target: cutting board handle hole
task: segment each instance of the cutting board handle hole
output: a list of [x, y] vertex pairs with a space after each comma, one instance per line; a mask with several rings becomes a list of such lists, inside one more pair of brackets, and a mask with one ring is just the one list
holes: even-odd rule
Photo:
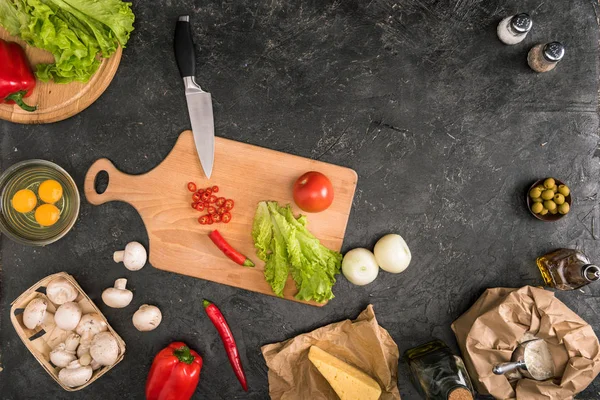
[[95, 190], [97, 194], [102, 194], [107, 190], [109, 182], [109, 175], [107, 171], [103, 170], [99, 171], [94, 180], [94, 190]]

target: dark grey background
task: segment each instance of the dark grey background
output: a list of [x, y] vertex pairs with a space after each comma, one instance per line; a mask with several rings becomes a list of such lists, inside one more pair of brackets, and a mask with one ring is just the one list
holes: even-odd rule
[[[591, 233], [592, 218], [599, 222], [598, 198], [600, 172], [598, 154], [598, 48], [597, 3], [593, 0], [549, 1], [454, 0], [288, 1], [135, 1], [136, 26], [112, 85], [93, 106], [67, 121], [33, 127], [0, 122], [1, 169], [25, 159], [42, 158], [57, 162], [73, 175], [81, 190], [85, 172], [95, 159], [108, 156], [123, 172], [142, 173], [157, 165], [169, 152], [178, 134], [189, 126], [183, 91], [171, 48], [175, 17], [190, 12], [197, 47], [198, 81], [213, 94], [216, 135], [354, 168], [360, 175], [343, 249], [370, 246], [384, 233], [399, 232], [410, 245], [414, 257], [410, 268], [401, 275], [382, 273], [372, 285], [355, 288], [341, 276], [334, 289], [336, 298], [324, 308], [316, 308], [157, 270], [149, 266], [134, 274], [111, 262], [112, 252], [133, 239], [148, 245], [145, 228], [133, 207], [115, 202], [94, 208], [83, 199], [80, 217], [70, 235], [46, 248], [25, 247], [1, 238], [2, 270], [0, 288], [0, 397], [4, 399], [72, 399], [143, 398], [145, 379], [154, 354], [173, 340], [183, 340], [202, 354], [205, 363], [196, 397], [208, 399], [268, 398], [267, 369], [259, 347], [346, 318], [354, 318], [371, 302], [382, 326], [388, 329], [402, 351], [436, 336], [457, 347], [449, 325], [488, 287], [542, 284], [534, 258], [557, 247], [577, 247], [599, 261], [600, 250]], [[9, 321], [10, 302], [40, 278], [62, 270], [74, 275], [128, 345], [125, 360], [89, 388], [73, 394], [65, 393], [41, 368], [19, 340]], [[575, 199], [571, 215], [556, 223], [542, 223], [529, 216], [523, 200], [525, 190], [535, 179], [551, 175], [570, 184]], [[245, 395], [231, 370], [218, 335], [201, 308], [201, 298], [209, 298], [219, 305], [235, 333], [251, 390]], [[566, 57], [554, 72], [538, 75], [527, 69], [526, 53], [535, 43], [559, 39], [566, 44]], [[501, 17], [528, 10], [534, 18], [534, 29], [522, 45], [503, 46], [494, 32]], [[600, 323], [597, 309], [600, 286], [594, 285], [579, 291], [556, 295], [597, 329]], [[132, 305], [123, 310], [109, 309], [100, 300], [101, 290], [126, 275], [135, 294]], [[134, 310], [145, 301], [159, 305], [165, 317], [161, 326], [154, 332], [139, 334], [129, 321]], [[404, 365], [399, 366], [399, 385], [403, 399], [418, 399]], [[600, 397], [598, 380], [577, 398], [592, 399]]]

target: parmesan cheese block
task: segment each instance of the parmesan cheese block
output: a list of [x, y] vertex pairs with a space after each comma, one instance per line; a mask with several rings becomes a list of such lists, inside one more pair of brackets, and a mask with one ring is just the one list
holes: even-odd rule
[[341, 400], [378, 400], [381, 394], [381, 389], [378, 383], [365, 373], [333, 356], [315, 346], [311, 346], [308, 357], [313, 364], [325, 378], [329, 383]]

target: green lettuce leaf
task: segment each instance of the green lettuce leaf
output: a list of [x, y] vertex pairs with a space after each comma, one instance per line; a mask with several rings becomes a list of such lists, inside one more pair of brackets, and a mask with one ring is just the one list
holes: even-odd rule
[[253, 222], [252, 234], [258, 257], [263, 261], [267, 261], [267, 254], [271, 249], [271, 241], [273, 235], [271, 217], [266, 202], [260, 202], [257, 209]]

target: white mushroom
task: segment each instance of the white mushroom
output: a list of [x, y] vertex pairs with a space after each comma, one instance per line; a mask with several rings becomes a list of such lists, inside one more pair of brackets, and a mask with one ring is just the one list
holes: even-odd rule
[[81, 358], [84, 354], [89, 353], [89, 349], [94, 336], [101, 332], [107, 331], [107, 324], [101, 316], [97, 313], [84, 314], [75, 330], [81, 337], [80, 345], [77, 349], [77, 356]]
[[83, 365], [90, 365], [94, 371], [95, 371], [101, 367], [101, 366], [97, 361], [93, 360], [89, 352], [84, 353], [79, 359], [80, 364]]
[[77, 358], [75, 353], [80, 341], [80, 336], [73, 333], [67, 337], [64, 343], [58, 344], [50, 353], [50, 360], [55, 366], [60, 367], [67, 367], [68, 364], [73, 361]]
[[96, 335], [93, 340], [90, 349], [90, 354], [93, 360], [95, 360], [98, 364], [108, 366], [113, 365], [116, 361], [119, 355], [119, 347], [116, 338], [109, 332], [101, 332]]
[[134, 241], [127, 244], [124, 251], [118, 251], [114, 252], [113, 257], [114, 261], [118, 263], [123, 262], [126, 268], [132, 271], [137, 271], [144, 267], [147, 259], [147, 253], [143, 245], [139, 243]]
[[58, 377], [61, 382], [66, 386], [73, 388], [84, 384], [89, 381], [92, 376], [93, 371], [91, 366], [82, 366], [78, 360], [73, 360], [75, 361], [70, 362], [66, 368], [60, 370]]
[[132, 300], [133, 296], [132, 292], [126, 288], [127, 279], [123, 278], [115, 280], [114, 287], [105, 289], [102, 294], [102, 299], [107, 306], [114, 308], [123, 308], [130, 304]]
[[48, 303], [47, 300], [41, 297], [36, 297], [28, 303], [23, 313], [23, 324], [29, 329], [34, 329], [38, 326], [42, 325], [45, 330], [45, 326], [50, 325], [52, 322], [54, 314], [48, 311], [47, 310]]
[[79, 294], [77, 290], [66, 278], [62, 277], [57, 277], [48, 283], [46, 287], [46, 294], [49, 300], [53, 302], [54, 304], [61, 305], [67, 302], [71, 302], [75, 300]]
[[80, 305], [74, 302], [68, 302], [61, 305], [57, 310], [54, 316], [55, 323], [59, 328], [67, 331], [74, 330], [77, 326], [80, 321], [82, 315], [82, 311]]
[[133, 325], [141, 332], [154, 330], [161, 322], [162, 320], [162, 315], [159, 309], [155, 306], [144, 304], [135, 312], [132, 318]]

